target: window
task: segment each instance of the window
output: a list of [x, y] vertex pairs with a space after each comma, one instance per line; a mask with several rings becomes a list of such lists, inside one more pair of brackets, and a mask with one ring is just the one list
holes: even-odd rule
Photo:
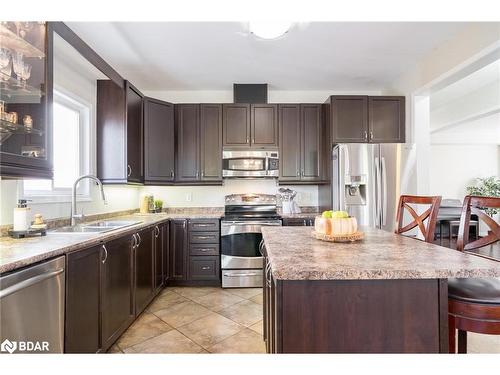
[[[91, 106], [83, 101], [58, 91], [54, 90], [53, 117], [53, 158], [54, 178], [50, 180], [24, 180], [24, 195], [34, 198], [46, 197], [53, 198], [57, 196], [66, 197], [70, 195], [72, 185], [77, 177], [90, 172], [90, 118]], [[79, 187], [78, 195], [89, 195], [89, 182], [82, 181]]]

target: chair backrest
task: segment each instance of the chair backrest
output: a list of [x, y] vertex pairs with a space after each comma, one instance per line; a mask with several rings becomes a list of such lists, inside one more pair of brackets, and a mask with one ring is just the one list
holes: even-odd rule
[[[474, 250], [494, 243], [500, 240], [500, 225], [483, 211], [487, 208], [500, 209], [500, 197], [493, 197], [473, 196], [469, 195], [465, 197], [462, 209], [458, 236], [457, 241], [457, 250], [463, 251]], [[470, 219], [472, 214], [477, 215], [478, 219], [486, 224], [489, 229], [488, 235], [480, 238], [469, 243], [469, 237]]]
[[[426, 242], [433, 243], [437, 217], [441, 200], [441, 196], [418, 196], [402, 195], [399, 201], [397, 215], [397, 228], [395, 232], [397, 234], [401, 234], [410, 230], [418, 226]], [[424, 213], [418, 214], [410, 204], [431, 205]], [[413, 217], [413, 221], [403, 227], [404, 213], [405, 209]], [[427, 225], [423, 223], [427, 219]]]

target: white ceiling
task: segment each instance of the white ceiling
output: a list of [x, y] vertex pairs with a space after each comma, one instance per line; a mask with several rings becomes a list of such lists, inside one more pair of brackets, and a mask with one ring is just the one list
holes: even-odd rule
[[148, 22], [127, 22], [123, 23], [103, 22], [68, 22], [71, 28], [124, 77], [143, 90], [231, 90], [233, 83], [268, 83], [273, 90], [380, 90], [385, 88], [440, 44], [452, 38], [466, 23], [437, 23], [421, 22], [405, 23], [349, 23], [345, 22], [311, 23], [290, 30], [283, 38], [271, 41], [259, 40], [245, 32], [245, 24], [237, 22]]

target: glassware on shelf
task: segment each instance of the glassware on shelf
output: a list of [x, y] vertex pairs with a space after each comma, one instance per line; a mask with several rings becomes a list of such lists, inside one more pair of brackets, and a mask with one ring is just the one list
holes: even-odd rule
[[31, 116], [29, 115], [24, 115], [23, 120], [23, 125], [27, 128], [32, 128], [33, 126], [33, 120]]
[[11, 78], [12, 72], [12, 61], [10, 58], [8, 64], [4, 67], [0, 68], [0, 78], [2, 82], [6, 82]]
[[24, 69], [24, 65], [23, 54], [19, 52], [15, 52], [17, 53], [12, 56], [13, 65], [13, 69], [16, 75], [18, 81], [18, 85], [21, 86], [22, 77]]
[[31, 75], [31, 72], [32, 66], [29, 64], [24, 63], [21, 75], [21, 79], [23, 84], [23, 87], [26, 88], [27, 82]]
[[10, 53], [8, 49], [4, 48], [0, 48], [0, 69], [2, 69], [9, 65], [10, 59]]

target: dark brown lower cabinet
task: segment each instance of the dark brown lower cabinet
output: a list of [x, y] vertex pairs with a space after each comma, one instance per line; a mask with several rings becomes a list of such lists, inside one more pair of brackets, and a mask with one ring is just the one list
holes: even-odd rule
[[102, 350], [107, 350], [126, 329], [131, 324], [134, 319], [133, 290], [133, 250], [132, 252], [133, 238], [131, 234], [108, 242], [104, 244], [104, 256], [102, 270], [101, 293], [101, 324]]
[[85, 250], [69, 253], [66, 257], [66, 278], [65, 345], [65, 353], [95, 353], [99, 352], [101, 347], [100, 342], [99, 328], [100, 316], [100, 300], [101, 262], [104, 258], [102, 244]]
[[153, 228], [148, 228], [141, 231], [136, 234], [138, 240], [135, 246], [135, 276], [134, 274], [135, 287], [134, 291], [135, 297], [135, 316], [139, 315], [153, 299], [155, 294], [154, 282], [155, 272], [154, 274], [155, 252], [153, 238], [155, 231]]
[[188, 247], [188, 242], [187, 219], [176, 219], [170, 221], [170, 275], [169, 279], [173, 281], [181, 281], [187, 279], [187, 269]]
[[191, 256], [189, 259], [189, 271], [188, 276], [190, 281], [205, 280], [205, 281], [212, 280], [219, 280], [220, 264], [220, 260], [219, 256]]

